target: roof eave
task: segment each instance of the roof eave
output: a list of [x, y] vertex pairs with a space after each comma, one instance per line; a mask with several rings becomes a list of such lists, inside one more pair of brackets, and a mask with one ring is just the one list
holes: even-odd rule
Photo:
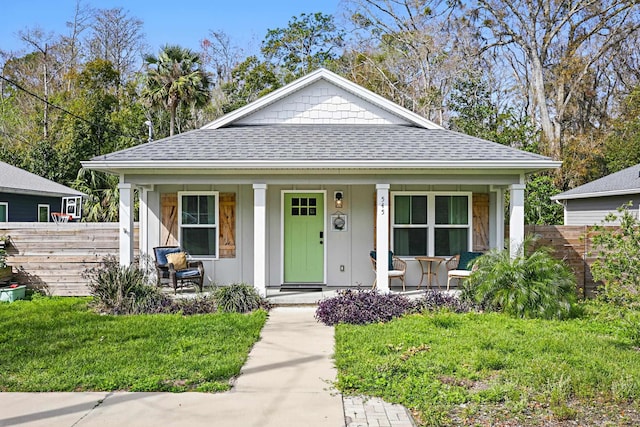
[[615, 190], [606, 191], [590, 192], [575, 194], [559, 194], [551, 197], [551, 200], [566, 200], [579, 199], [592, 198], [612, 196], [616, 196], [634, 194], [640, 194], [640, 188], [635, 189]]
[[467, 169], [514, 169], [521, 170], [526, 173], [558, 168], [561, 166], [561, 162], [547, 160], [499, 161], [474, 160], [470, 161], [398, 160], [371, 160], [363, 161], [341, 160], [288, 160], [266, 161], [262, 160], [222, 161], [207, 160], [161, 161], [150, 160], [138, 161], [124, 161], [94, 160], [81, 163], [85, 168], [115, 173], [131, 170], [138, 170], [161, 169], [167, 170], [184, 169], [200, 170], [207, 169], [241, 169], [245, 170], [266, 169], [380, 169], [388, 170], [400, 169], [452, 169], [456, 170]]

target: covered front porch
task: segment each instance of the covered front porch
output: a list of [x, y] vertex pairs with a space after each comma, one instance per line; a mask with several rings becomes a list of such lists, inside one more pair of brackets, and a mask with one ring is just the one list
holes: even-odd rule
[[[132, 176], [120, 184], [120, 263], [132, 263], [136, 255], [143, 257], [153, 255], [153, 247], [170, 244], [181, 246], [205, 264], [206, 283], [220, 285], [241, 282], [251, 283], [261, 295], [288, 294], [280, 289], [315, 295], [346, 287], [370, 288], [375, 279], [380, 292], [402, 290], [401, 283], [395, 279], [390, 287], [386, 263], [380, 263], [375, 274], [369, 258], [371, 249], [383, 253], [390, 250], [407, 262], [406, 289], [414, 293], [421, 282], [420, 294], [427, 286], [430, 278], [434, 288], [446, 289], [446, 269], [443, 262], [436, 266], [434, 278], [423, 276], [424, 267], [416, 258], [422, 256], [446, 258], [464, 251], [480, 251], [505, 247], [505, 195], [509, 192], [509, 247], [515, 250], [524, 237], [524, 176], [516, 174], [489, 175], [481, 174], [389, 176], [384, 182], [375, 182], [376, 177], [315, 175], [302, 181], [294, 177], [268, 178], [258, 184], [248, 177], [239, 178], [233, 183], [215, 176], [187, 176], [183, 172], [178, 185], [158, 176]], [[140, 254], [133, 253], [133, 188], [139, 188]], [[209, 224], [189, 224], [193, 215], [203, 216]], [[310, 269], [316, 269], [318, 273], [307, 275]], [[306, 225], [312, 215], [316, 222]], [[203, 248], [210, 252], [202, 255]]]

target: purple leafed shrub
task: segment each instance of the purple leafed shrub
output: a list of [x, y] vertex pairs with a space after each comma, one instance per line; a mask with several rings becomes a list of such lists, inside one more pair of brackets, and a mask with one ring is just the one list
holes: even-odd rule
[[447, 309], [457, 313], [462, 313], [474, 310], [473, 306], [467, 302], [463, 302], [456, 296], [434, 290], [427, 290], [423, 296], [413, 302], [413, 307], [416, 312], [430, 311], [434, 311], [442, 309]]
[[348, 290], [339, 291], [337, 296], [320, 302], [315, 315], [316, 319], [329, 326], [335, 325], [339, 323], [359, 324], [363, 324], [389, 321], [396, 317], [400, 317], [412, 309], [412, 302], [407, 298], [398, 294], [381, 294], [376, 291], [364, 290]]

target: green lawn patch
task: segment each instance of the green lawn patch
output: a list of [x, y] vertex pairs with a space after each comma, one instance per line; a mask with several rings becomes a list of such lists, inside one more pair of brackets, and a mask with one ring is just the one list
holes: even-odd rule
[[107, 391], [116, 390], [139, 391], [198, 391], [209, 392], [229, 390], [231, 379], [238, 375], [266, 320], [267, 313], [261, 310], [248, 314], [225, 313], [187, 316], [176, 314], [116, 316], [97, 314], [88, 308], [89, 298], [37, 298], [32, 301], [21, 301], [10, 304], [0, 304], [0, 391]]
[[595, 406], [611, 408], [613, 425], [628, 425], [619, 413], [638, 410], [636, 402], [640, 397], [640, 350], [625, 336], [622, 321], [587, 318], [562, 321], [517, 319], [503, 314], [457, 314], [441, 312], [421, 315], [410, 315], [389, 322], [359, 326], [341, 324], [336, 327], [336, 362], [338, 369], [338, 388], [346, 393], [376, 396], [410, 407], [425, 425], [500, 425], [500, 420], [507, 420], [504, 425], [548, 425], [565, 420], [593, 416], [587, 413]]

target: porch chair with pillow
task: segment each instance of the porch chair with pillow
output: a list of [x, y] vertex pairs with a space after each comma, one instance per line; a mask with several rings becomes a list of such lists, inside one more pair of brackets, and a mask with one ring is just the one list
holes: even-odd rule
[[[403, 260], [393, 255], [393, 253], [389, 250], [388, 261], [388, 269], [389, 283], [393, 279], [399, 279], [402, 283], [403, 291], [405, 291], [405, 284], [406, 262]], [[377, 275], [377, 270], [376, 251], [370, 251], [370, 257], [374, 273]], [[377, 285], [377, 276], [373, 284], [372, 289], [375, 289]]]
[[188, 254], [178, 246], [160, 246], [154, 248], [155, 260], [155, 265], [157, 273], [157, 285], [161, 286], [164, 281], [174, 288], [174, 293], [177, 293], [178, 287], [183, 287], [190, 284], [198, 287], [201, 292], [203, 290], [204, 268], [202, 261], [188, 260]]
[[484, 254], [481, 252], [461, 252], [463, 253], [452, 256], [445, 264], [448, 271], [447, 276], [447, 290], [450, 290], [450, 284], [452, 279], [462, 280], [470, 276], [475, 267], [472, 265], [472, 261]]

